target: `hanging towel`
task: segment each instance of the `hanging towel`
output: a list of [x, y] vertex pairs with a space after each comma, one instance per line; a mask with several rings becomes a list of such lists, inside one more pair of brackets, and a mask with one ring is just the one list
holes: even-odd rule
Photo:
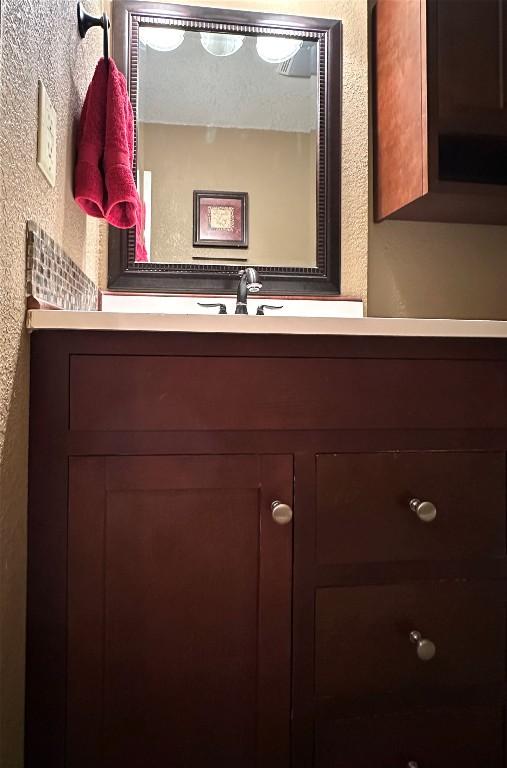
[[75, 172], [75, 199], [79, 206], [90, 216], [104, 218], [105, 208], [105, 189], [102, 162], [104, 149], [106, 126], [106, 111], [108, 68], [106, 61], [102, 58], [97, 65], [84, 102], [78, 130], [77, 157]]
[[106, 197], [106, 206], [105, 217], [108, 222], [120, 228], [129, 228], [137, 224], [140, 218], [139, 214], [140, 202], [133, 175], [134, 126], [132, 105], [128, 96], [125, 76], [118, 70], [114, 61], [110, 59], [107, 92], [106, 131], [104, 154], [104, 162]]
[[143, 240], [144, 224], [144, 211], [133, 176], [134, 136], [134, 123], [132, 106], [128, 95], [125, 77], [118, 69], [114, 61], [110, 58], [107, 89], [106, 127], [104, 156], [104, 166], [106, 201], [105, 219], [111, 224], [120, 228], [136, 227], [136, 262], [147, 261], [147, 255]]
[[147, 253], [143, 242], [144, 222], [144, 209], [134, 181], [133, 170], [134, 130], [133, 112], [124, 75], [120, 73], [114, 61], [101, 59], [98, 64], [87, 94], [81, 117], [78, 150], [78, 156], [75, 174], [75, 199], [87, 214], [103, 218], [115, 227], [127, 229], [136, 226], [136, 261], [147, 261]]

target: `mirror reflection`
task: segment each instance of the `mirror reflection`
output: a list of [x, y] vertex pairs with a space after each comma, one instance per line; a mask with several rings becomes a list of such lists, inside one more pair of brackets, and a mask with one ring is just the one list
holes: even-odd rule
[[170, 26], [140, 26], [137, 108], [137, 170], [140, 193], [145, 205], [145, 244], [149, 261], [170, 263], [316, 267], [317, 140], [318, 110], [318, 42], [274, 35], [235, 35], [216, 32], [202, 32]]

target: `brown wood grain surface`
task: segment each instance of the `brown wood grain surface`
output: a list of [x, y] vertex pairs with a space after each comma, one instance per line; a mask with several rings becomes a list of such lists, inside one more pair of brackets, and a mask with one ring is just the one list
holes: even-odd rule
[[75, 355], [71, 359], [70, 427], [76, 431], [99, 430], [107, 431], [236, 430], [350, 429], [479, 428], [507, 427], [507, 368], [503, 363], [441, 360], [425, 361], [316, 359], [309, 365], [306, 358], [283, 359], [235, 357], [199, 358], [195, 357]]
[[422, 768], [448, 768], [455, 765], [461, 768], [500, 768], [503, 764], [503, 713], [501, 707], [486, 706], [468, 709], [445, 709], [423, 710], [413, 713], [400, 712], [387, 716], [359, 719], [347, 719], [318, 723], [315, 768], [407, 768], [411, 762]]
[[426, 101], [427, 78], [425, 52], [426, 48], [426, 0], [378, 0], [376, 10], [374, 65], [375, 69], [376, 111], [375, 129], [376, 145], [376, 219], [380, 220], [397, 210], [426, 194], [428, 190], [427, 122]]
[[438, 14], [437, 39], [439, 86], [438, 92], [439, 106], [439, 116], [447, 116], [454, 119], [455, 130], [459, 130], [462, 114], [476, 113], [478, 121], [475, 126], [476, 132], [487, 132], [488, 113], [504, 110], [503, 55], [502, 13], [505, 0], [437, 0]]
[[[505, 589], [503, 583], [471, 582], [464, 580], [452, 582], [438, 581], [428, 583], [318, 589], [316, 600], [316, 694], [319, 698], [332, 697], [340, 700], [343, 704], [391, 694], [419, 691], [434, 692], [437, 704], [439, 691], [499, 683], [505, 680]], [[421, 661], [408, 636], [413, 629], [436, 645], [436, 655], [431, 661]]]
[[66, 436], [68, 427], [69, 381], [69, 352], [62, 343], [53, 344], [48, 338], [49, 346], [31, 344], [29, 462], [27, 594], [25, 767], [30, 768], [65, 768], [66, 695], [66, 619], [68, 486], [68, 458]]
[[[26, 764], [29, 768], [71, 768], [101, 764], [96, 755], [137, 768], [143, 735], [149, 733], [149, 757], [158, 765], [166, 754], [162, 718], [167, 712], [173, 676], [180, 707], [182, 749], [170, 757], [191, 767], [194, 754], [213, 731], [217, 758], [224, 763], [223, 711], [228, 708], [237, 764], [253, 764], [245, 745], [255, 743], [255, 754], [267, 754], [262, 766], [287, 764], [289, 717], [279, 726], [280, 713], [291, 713], [291, 768], [330, 766], [396, 765], [416, 748], [420, 767], [443, 768], [454, 761], [467, 766], [503, 767], [503, 749], [497, 735], [505, 698], [504, 647], [505, 542], [504, 473], [507, 438], [506, 407], [507, 343], [500, 339], [432, 339], [63, 332], [32, 334], [31, 371]], [[239, 555], [227, 559], [220, 574], [240, 573], [236, 588], [244, 596], [235, 617], [253, 615], [250, 583], [266, 584], [258, 613], [255, 676], [250, 653], [240, 660], [232, 698], [217, 687], [214, 711], [203, 713], [208, 691], [216, 691], [208, 663], [195, 652], [209, 620], [214, 666], [228, 677], [224, 648], [253, 647], [251, 622], [241, 620], [228, 637], [218, 619], [232, 616], [231, 601], [196, 556], [195, 540], [214, 563], [227, 539]], [[294, 482], [294, 549], [292, 602], [289, 598], [293, 535], [279, 526], [264, 543], [265, 560], [254, 578], [251, 521], [256, 514], [261, 536], [270, 530], [268, 503], [283, 484], [285, 501]], [[409, 529], [400, 505], [391, 513], [391, 494], [402, 494], [420, 483], [439, 498], [439, 529]], [[392, 619], [422, 619], [424, 635], [436, 631], [440, 676], [413, 666], [415, 650]], [[165, 611], [170, 597], [183, 617], [191, 614], [186, 594], [196, 608], [195, 645]], [[342, 675], [331, 631], [347, 614]], [[338, 526], [341, 486], [356, 517]], [[358, 539], [360, 518], [364, 553], [357, 542], [353, 560], [339, 534]], [[369, 483], [381, 501], [383, 528], [369, 505]], [[246, 529], [226, 511], [240, 495]], [[253, 685], [259, 710], [272, 717], [250, 718]], [[322, 612], [322, 592], [342, 595]], [[200, 734], [191, 733], [191, 712], [204, 724]], [[457, 722], [471, 738], [465, 755]], [[475, 539], [470, 514], [471, 500], [478, 511]], [[166, 512], [182, 497], [183, 516]], [[165, 649], [181, 650], [181, 667]], [[68, 464], [73, 472], [69, 515]], [[203, 701], [191, 697], [202, 683]], [[458, 507], [465, 509], [462, 527], [458, 523]], [[374, 664], [375, 642], [383, 660]], [[351, 697], [335, 695], [340, 684]], [[178, 561], [166, 555], [178, 547]], [[369, 684], [376, 695], [362, 696]], [[183, 578], [191, 587], [177, 591]]]
[[374, 202], [376, 221], [388, 217], [402, 220], [491, 224], [506, 224], [507, 174], [504, 161], [507, 142], [506, 77], [507, 18], [505, 0], [378, 0], [374, 6], [372, 24], [372, 78], [374, 94]]
[[284, 766], [289, 760], [292, 526], [277, 526], [271, 518], [270, 504], [274, 496], [292, 504], [292, 458], [283, 456], [195, 457], [79, 458], [71, 460], [69, 494], [68, 697], [67, 762], [74, 768], [103, 764], [113, 767], [164, 764], [188, 768], [206, 763], [218, 766]]
[[[317, 457], [317, 562], [324, 564], [385, 561], [471, 559], [505, 556], [506, 465], [504, 453], [428, 452], [398, 452], [322, 455]], [[409, 506], [412, 499], [434, 503], [437, 511], [435, 521], [423, 522]]]

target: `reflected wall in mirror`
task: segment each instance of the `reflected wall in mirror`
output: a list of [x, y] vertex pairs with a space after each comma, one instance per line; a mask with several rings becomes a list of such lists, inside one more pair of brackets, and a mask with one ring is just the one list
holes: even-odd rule
[[110, 288], [168, 291], [226, 291], [234, 286], [239, 268], [253, 265], [261, 271], [266, 292], [304, 293], [339, 292], [340, 200], [340, 170], [341, 24], [335, 21], [267, 15], [183, 6], [116, 1], [114, 57], [127, 74], [136, 123], [136, 178], [145, 209], [144, 243], [149, 260], [140, 262], [134, 232], [110, 231]]
[[[174, 36], [179, 30], [141, 26], [140, 31], [137, 120], [138, 134], [138, 173], [149, 222], [145, 232], [146, 248], [153, 262], [192, 263], [196, 258], [204, 263], [236, 263], [238, 257], [250, 266], [315, 266], [316, 219], [316, 157], [318, 101], [317, 78], [317, 42], [285, 38], [266, 38], [272, 45], [263, 50], [261, 36], [187, 31], [175, 42]], [[249, 249], [239, 255], [234, 248], [192, 247], [193, 217], [193, 195], [196, 190], [231, 190], [249, 193]], [[156, 48], [150, 37], [155, 32]]]

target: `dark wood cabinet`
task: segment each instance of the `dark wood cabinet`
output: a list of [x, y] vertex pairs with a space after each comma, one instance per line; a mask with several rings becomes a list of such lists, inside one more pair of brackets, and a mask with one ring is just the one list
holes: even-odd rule
[[175, 768], [196, 768], [204, 762], [222, 767], [289, 766], [292, 543], [290, 525], [276, 525], [271, 516], [271, 501], [279, 497], [292, 506], [292, 456], [207, 456], [74, 457], [69, 466], [67, 709], [67, 763], [78, 768], [104, 764], [110, 766], [157, 766], [169, 762]]
[[507, 2], [502, 0], [377, 0], [374, 15], [373, 63], [375, 91], [375, 214], [377, 221], [386, 218], [473, 223], [506, 224], [507, 180], [507, 80]]
[[436, 46], [438, 70], [438, 102], [440, 126], [443, 133], [454, 134], [462, 133], [467, 129], [477, 135], [494, 135], [507, 129], [507, 116], [505, 109], [507, 63], [504, 59], [505, 35], [507, 31], [507, 20], [503, 18], [507, 5], [505, 0], [436, 0], [434, 12], [436, 16]]
[[[353, 702], [367, 702], [379, 696], [413, 699], [433, 691], [454, 692], [489, 686], [500, 686], [505, 678], [505, 586], [473, 581], [442, 581], [428, 583], [321, 588], [317, 591], [315, 627], [316, 647], [316, 695], [320, 698], [333, 697], [337, 707], [347, 708]], [[429, 660], [421, 659], [409, 635], [415, 631], [436, 647], [435, 656]]]
[[[408, 768], [505, 768], [507, 558], [506, 553], [507, 340], [431, 339], [42, 331], [31, 336], [31, 367], [26, 768], [137, 768], [141, 766], [275, 768]], [[271, 505], [277, 499], [293, 508], [293, 518], [282, 526], [274, 520]]]
[[362, 719], [352, 718], [335, 721], [331, 720], [319, 725], [316, 742], [316, 768], [369, 768], [373, 765], [379, 768], [416, 768], [424, 766], [431, 768], [445, 768], [450, 765], [462, 768], [492, 768], [503, 764], [503, 710], [490, 707], [477, 708], [448, 710], [444, 709], [424, 710], [409, 713], [397, 712], [390, 715]]
[[[344, 453], [317, 456], [317, 485], [316, 558], [319, 563], [345, 563], [441, 560], [503, 557], [506, 553], [505, 535], [506, 477], [505, 455], [501, 453], [482, 453], [421, 451], [411, 452]], [[419, 517], [412, 502], [423, 496], [436, 506], [435, 519], [426, 521]]]

